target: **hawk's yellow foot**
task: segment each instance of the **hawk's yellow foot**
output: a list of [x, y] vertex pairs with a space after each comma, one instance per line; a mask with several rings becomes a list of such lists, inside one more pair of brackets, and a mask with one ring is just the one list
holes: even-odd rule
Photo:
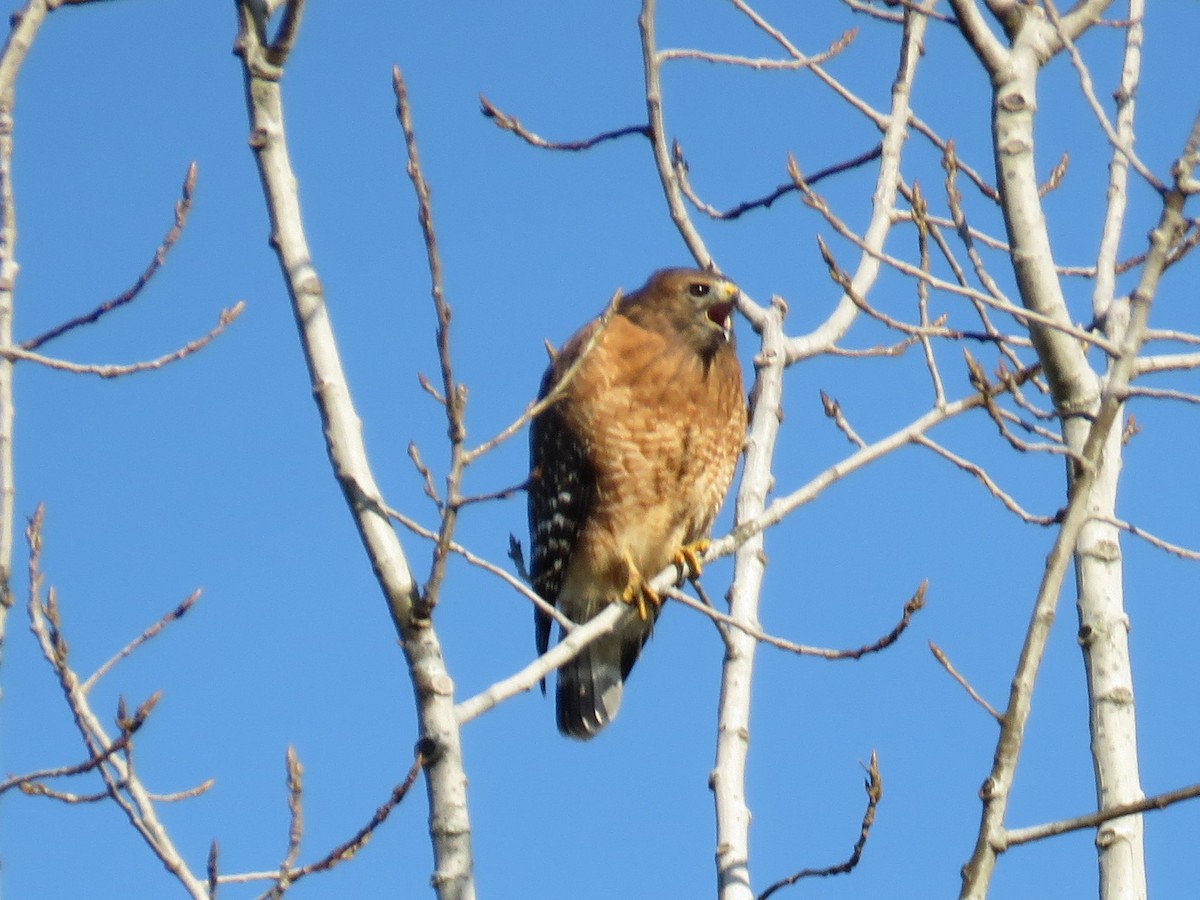
[[628, 581], [621, 594], [622, 601], [636, 607], [640, 621], [647, 621], [649, 617], [649, 608], [652, 604], [656, 611], [662, 607], [662, 598], [644, 579], [632, 561], [626, 556], [626, 563], [628, 567]]
[[699, 577], [703, 569], [701, 558], [711, 544], [711, 540], [704, 538], [680, 547], [672, 558], [672, 562], [679, 570], [678, 584], [682, 584], [685, 579]]

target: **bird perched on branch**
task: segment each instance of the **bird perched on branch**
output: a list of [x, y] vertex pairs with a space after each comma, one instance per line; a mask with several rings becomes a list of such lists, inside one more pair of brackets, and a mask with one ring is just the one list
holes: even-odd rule
[[[557, 726], [565, 736], [590, 739], [613, 719], [622, 700], [623, 684], [653, 628], [662, 602], [647, 582], [672, 563], [696, 575], [709, 530], [727, 492], [743, 444], [747, 412], [731, 321], [738, 287], [715, 273], [691, 269], [669, 269], [656, 272], [640, 290], [618, 300], [614, 310], [586, 324], [554, 355], [538, 395], [553, 402], [533, 420], [531, 431], [531, 473], [528, 486], [532, 582], [536, 591], [576, 624], [586, 622], [612, 602], [625, 601], [638, 610], [559, 669], [557, 677]], [[535, 608], [537, 649], [544, 654], [549, 644], [551, 617]]]

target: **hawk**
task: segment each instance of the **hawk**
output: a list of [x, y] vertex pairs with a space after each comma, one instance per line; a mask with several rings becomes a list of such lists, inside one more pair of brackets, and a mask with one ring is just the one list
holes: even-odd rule
[[[532, 584], [539, 594], [577, 624], [588, 620], [614, 601], [636, 604], [639, 615], [624, 617], [617, 630], [596, 640], [557, 671], [557, 727], [566, 736], [589, 740], [613, 719], [621, 702], [624, 682], [652, 630], [662, 603], [646, 582], [672, 563], [699, 572], [698, 557], [729, 486], [744, 439], [747, 411], [731, 322], [738, 287], [718, 274], [692, 269], [667, 269], [654, 273], [641, 289], [621, 299], [606, 325], [599, 317], [582, 327], [554, 357], [542, 380], [539, 398], [547, 397], [566, 379], [553, 403], [532, 421], [531, 472], [528, 488]], [[535, 607], [535, 635], [539, 655], [548, 648], [552, 619]]]

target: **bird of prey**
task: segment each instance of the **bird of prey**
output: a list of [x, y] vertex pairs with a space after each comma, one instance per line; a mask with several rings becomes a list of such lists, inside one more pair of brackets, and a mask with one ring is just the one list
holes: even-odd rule
[[[557, 727], [566, 736], [589, 740], [617, 714], [626, 679], [654, 625], [662, 603], [647, 582], [672, 563], [696, 574], [709, 531], [731, 482], [744, 439], [747, 411], [731, 321], [739, 288], [718, 274], [694, 269], [667, 269], [655, 272], [641, 289], [620, 299], [613, 316], [592, 320], [573, 335], [554, 357], [543, 378], [539, 397], [554, 399], [533, 421], [531, 429], [531, 472], [528, 487], [532, 586], [574, 623], [584, 623], [614, 601], [636, 605], [639, 614], [624, 617], [617, 630], [596, 640], [557, 671]], [[549, 646], [551, 618], [535, 608], [536, 643], [540, 654]]]

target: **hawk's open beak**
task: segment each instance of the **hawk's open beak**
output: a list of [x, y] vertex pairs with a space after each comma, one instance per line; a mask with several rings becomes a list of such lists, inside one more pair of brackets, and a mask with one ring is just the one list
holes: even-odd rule
[[706, 314], [708, 318], [724, 332], [724, 336], [728, 341], [732, 333], [732, 313], [739, 290], [732, 282], [724, 282], [715, 290], [719, 298], [707, 308]]

